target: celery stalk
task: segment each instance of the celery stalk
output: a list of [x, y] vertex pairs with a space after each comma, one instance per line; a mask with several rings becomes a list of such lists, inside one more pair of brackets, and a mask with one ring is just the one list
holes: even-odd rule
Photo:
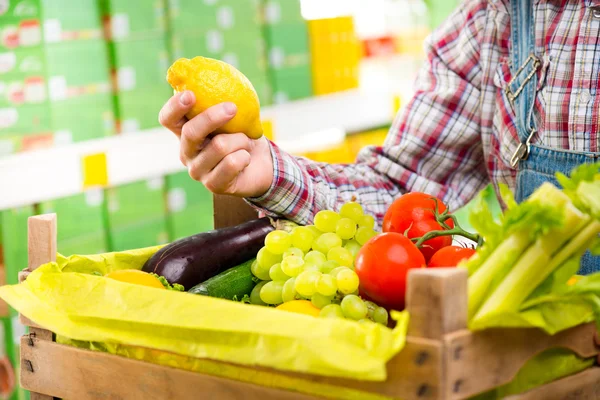
[[530, 245], [533, 241], [527, 232], [518, 232], [511, 235], [502, 242], [473, 274], [468, 281], [468, 298], [469, 316], [473, 317], [481, 305], [484, 301], [486, 296], [493, 288], [493, 282], [500, 282], [509, 272], [519, 258]]
[[493, 313], [509, 311], [517, 311], [522, 303], [535, 289], [545, 279], [564, 262], [590, 243], [598, 233], [598, 226], [596, 221], [590, 222], [590, 217], [582, 214], [572, 205], [565, 215], [565, 224], [562, 228], [553, 230], [537, 240], [533, 246], [529, 248], [499, 286], [488, 298], [476, 314], [473, 321], [481, 320]]

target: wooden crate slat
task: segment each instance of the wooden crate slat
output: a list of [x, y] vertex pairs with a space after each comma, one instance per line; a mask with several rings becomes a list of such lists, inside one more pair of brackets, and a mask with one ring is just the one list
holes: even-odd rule
[[505, 400], [576, 400], [595, 400], [600, 399], [600, 367], [594, 367], [585, 370], [579, 373], [547, 384], [531, 390], [522, 394], [508, 397]]
[[508, 383], [514, 378], [521, 367], [530, 359], [536, 355], [550, 348], [565, 348], [573, 351], [583, 357], [591, 357], [598, 354], [598, 348], [594, 342], [594, 336], [596, 328], [594, 323], [588, 323], [556, 334], [551, 336], [538, 329], [491, 329], [477, 332], [465, 331], [447, 335], [445, 351], [448, 362], [448, 398], [461, 398], [474, 395]]
[[48, 341], [33, 339], [34, 346], [28, 344], [29, 339], [26, 335], [21, 341], [22, 360], [25, 360], [21, 378], [21, 385], [27, 390], [61, 398], [82, 400], [103, 398], [110, 399], [149, 400], [212, 398], [226, 400], [244, 399], [253, 400], [309, 400], [317, 397], [286, 391], [180, 370], [103, 353], [88, 351], [62, 345]]

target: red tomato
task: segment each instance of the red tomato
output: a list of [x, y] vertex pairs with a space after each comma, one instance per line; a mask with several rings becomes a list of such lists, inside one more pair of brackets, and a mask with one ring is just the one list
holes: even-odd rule
[[425, 267], [425, 259], [417, 247], [406, 237], [398, 233], [391, 232], [377, 235], [365, 243], [357, 255], [355, 266], [355, 270], [360, 280], [360, 292], [379, 305], [389, 309], [402, 310], [405, 305], [405, 299], [407, 275], [409, 269]]
[[[404, 235], [408, 230], [407, 234], [409, 238], [418, 238], [433, 230], [444, 230], [436, 221], [433, 211], [436, 206], [433, 196], [424, 193], [416, 192], [411, 192], [403, 195], [394, 201], [385, 214], [383, 222], [383, 232], [396, 232]], [[420, 249], [425, 258], [428, 262], [436, 251], [452, 244], [452, 240], [451, 236], [443, 236], [426, 241]], [[444, 212], [446, 208], [442, 201], [438, 199], [438, 207], [440, 213]], [[451, 228], [455, 227], [453, 221], [449, 218], [445, 223]]]
[[474, 249], [457, 246], [448, 246], [439, 250], [433, 255], [428, 264], [428, 268], [450, 267], [454, 267], [458, 265], [460, 261], [470, 258], [474, 254], [477, 252]]

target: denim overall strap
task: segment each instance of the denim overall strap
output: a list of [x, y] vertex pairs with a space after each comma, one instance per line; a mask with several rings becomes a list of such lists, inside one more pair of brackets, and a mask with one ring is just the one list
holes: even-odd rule
[[[600, 161], [600, 153], [570, 151], [554, 149], [538, 145], [531, 145], [531, 140], [537, 132], [533, 115], [533, 110], [536, 97], [537, 81], [537, 72], [541, 64], [535, 53], [535, 38], [532, 0], [511, 0], [512, 12], [512, 52], [511, 57], [514, 70], [513, 77], [507, 90], [507, 96], [514, 106], [517, 120], [516, 125], [519, 137], [520, 143], [511, 161], [513, 168], [518, 167], [515, 197], [519, 203], [528, 197], [541, 185], [545, 182], [550, 182], [559, 187], [555, 175], [557, 171], [569, 176], [573, 169], [582, 164]], [[587, 274], [600, 271], [600, 257], [592, 257], [589, 251], [582, 258], [579, 274]]]
[[511, 57], [513, 72], [513, 76], [506, 89], [507, 98], [514, 106], [517, 119], [516, 124], [520, 142], [511, 160], [512, 168], [516, 167], [519, 161], [528, 157], [530, 148], [530, 142], [536, 132], [533, 112], [537, 82], [537, 72], [541, 65], [539, 58], [535, 54], [534, 12], [532, 0], [512, 0], [511, 4], [512, 12], [511, 20], [512, 52]]

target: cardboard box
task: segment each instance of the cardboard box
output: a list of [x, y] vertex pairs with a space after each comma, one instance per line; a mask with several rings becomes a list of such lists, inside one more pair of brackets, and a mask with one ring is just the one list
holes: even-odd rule
[[202, 184], [191, 179], [186, 171], [181, 173], [173, 174], [166, 177], [167, 187], [167, 197], [169, 237], [171, 241], [213, 229], [213, 195]]
[[51, 125], [53, 129], [54, 145], [62, 145], [66, 144], [111, 136], [116, 133], [116, 120], [114, 112], [114, 102], [112, 94], [108, 93], [98, 93], [72, 98], [51, 104]]
[[80, 194], [50, 201], [43, 202], [39, 204], [39, 214], [56, 213], [60, 226], [57, 233], [57, 239], [59, 243], [65, 240], [81, 237], [83, 235], [104, 230], [104, 214], [105, 210], [104, 201], [104, 191], [101, 189], [93, 189]]
[[50, 43], [72, 40], [79, 40], [102, 37], [102, 27], [98, 5], [96, 0], [5, 0], [0, 5], [0, 51], [8, 49], [23, 48], [39, 46], [45, 42]]
[[263, 14], [263, 20], [266, 25], [280, 25], [295, 24], [305, 22], [301, 12], [301, 4], [300, 0], [262, 0]]
[[147, 129], [154, 128], [159, 126], [158, 117], [160, 110], [165, 103], [173, 94], [173, 90], [169, 87], [156, 85], [156, 87], [141, 89], [119, 93], [115, 100], [117, 104], [117, 109], [118, 129], [120, 133], [135, 133]]
[[254, 29], [255, 27], [260, 26], [262, 19], [260, 2], [257, 0], [214, 0], [210, 1], [182, 0], [169, 0], [168, 4], [169, 26], [171, 31], [178, 34], [183, 33], [189, 35], [206, 33], [211, 30], [234, 31], [239, 33]]
[[164, 0], [101, 0], [99, 1], [108, 38], [113, 41], [124, 41], [144, 39], [159, 38], [163, 36], [166, 31], [167, 22], [166, 15], [166, 5]]
[[133, 183], [109, 189], [106, 190], [106, 198], [108, 225], [112, 233], [116, 229], [140, 223], [140, 222], [157, 220], [162, 218], [164, 220], [166, 214], [165, 193], [165, 187], [164, 178], [156, 178], [150, 180]]
[[107, 237], [107, 233], [104, 229], [100, 231], [85, 233], [78, 237], [60, 240], [58, 243], [58, 252], [66, 256], [69, 256], [75, 254], [85, 255], [100, 254], [105, 253], [109, 251]]
[[110, 43], [110, 49], [111, 65], [116, 74], [115, 81], [118, 92], [126, 92], [149, 87], [168, 86], [166, 79], [166, 74], [170, 64], [167, 40], [163, 37], [153, 39], [117, 42]]
[[163, 217], [144, 221], [138, 223], [120, 227], [111, 227], [109, 241], [111, 251], [122, 251], [143, 248], [168, 243], [169, 236], [168, 233], [166, 219], [163, 214]]

